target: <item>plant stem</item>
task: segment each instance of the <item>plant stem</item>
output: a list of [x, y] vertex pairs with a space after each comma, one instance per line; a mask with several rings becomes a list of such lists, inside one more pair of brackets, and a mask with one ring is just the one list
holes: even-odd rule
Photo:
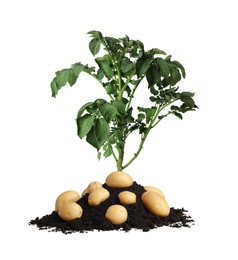
[[129, 103], [128, 101], [126, 111], [130, 108], [132, 100], [134, 97], [135, 92], [137, 89], [137, 88], [143, 79], [145, 77], [143, 76], [135, 86], [133, 89], [129, 99]]
[[124, 148], [125, 144], [124, 141], [121, 141], [118, 148], [117, 147], [118, 153], [117, 168], [118, 171], [122, 171], [123, 168], [122, 163], [123, 165], [124, 155]]
[[118, 161], [118, 160], [115, 154], [112, 146], [109, 140], [108, 139], [108, 144], [112, 153], [113, 156], [116, 162]]
[[134, 76], [136, 72], [135, 68], [127, 79], [125, 83], [119, 92], [119, 98], [117, 99], [121, 100], [123, 96], [123, 93], [128, 85], [133, 76]]

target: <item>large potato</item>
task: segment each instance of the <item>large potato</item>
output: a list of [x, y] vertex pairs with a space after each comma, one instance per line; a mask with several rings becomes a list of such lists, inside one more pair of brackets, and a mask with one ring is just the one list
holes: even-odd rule
[[100, 188], [93, 190], [89, 195], [88, 200], [88, 204], [93, 206], [97, 206], [98, 205], [102, 202], [106, 200], [108, 197], [109, 199], [110, 194], [108, 190], [104, 188]]
[[161, 197], [165, 199], [165, 195], [164, 194], [160, 189], [150, 186], [144, 186], [144, 189], [147, 191], [153, 191], [158, 193]]
[[80, 218], [82, 215], [83, 211], [82, 207], [75, 202], [65, 202], [60, 208], [58, 214], [63, 220], [68, 221], [75, 220], [73, 219]]
[[143, 203], [148, 210], [153, 214], [157, 216], [166, 217], [168, 216], [170, 212], [170, 208], [166, 200], [161, 197], [157, 192], [151, 191], [147, 191], [143, 193], [141, 198]]
[[123, 191], [119, 193], [118, 196], [120, 203], [127, 205], [130, 204], [136, 203], [136, 194], [132, 192], [128, 191]]
[[127, 219], [128, 218], [128, 214], [126, 208], [124, 206], [115, 204], [115, 205], [110, 206], [107, 210], [105, 216], [108, 221], [109, 221], [113, 224], [120, 224], [124, 223]]
[[115, 171], [108, 175], [106, 179], [106, 183], [109, 187], [116, 188], [123, 188], [131, 186], [133, 183], [132, 177], [126, 173], [121, 171]]
[[69, 191], [66, 191], [60, 194], [57, 198], [55, 205], [55, 211], [58, 212], [61, 206], [66, 202], [77, 202], [80, 198], [80, 196], [77, 191], [71, 190], [67, 190]]

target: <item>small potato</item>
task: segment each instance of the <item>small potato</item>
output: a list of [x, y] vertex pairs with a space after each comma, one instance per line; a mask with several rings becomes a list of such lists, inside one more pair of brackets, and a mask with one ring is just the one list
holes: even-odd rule
[[113, 224], [120, 224], [124, 223], [127, 219], [128, 217], [128, 213], [125, 207], [124, 206], [115, 204], [115, 205], [110, 206], [107, 210], [105, 215], [106, 219], [112, 223]]
[[87, 192], [90, 193], [94, 190], [102, 187], [102, 184], [101, 183], [97, 181], [94, 181], [90, 183], [87, 188]]
[[132, 177], [126, 173], [121, 171], [115, 171], [108, 175], [106, 179], [106, 183], [109, 187], [116, 188], [123, 188], [131, 186], [133, 183]]
[[153, 191], [158, 193], [161, 197], [165, 199], [165, 195], [164, 194], [160, 189], [150, 186], [144, 186], [144, 189], [147, 191]]
[[126, 191], [122, 191], [124, 192], [120, 192], [118, 195], [118, 196], [120, 203], [121, 203], [126, 205], [136, 203], [136, 194], [132, 193], [134, 192]]
[[80, 195], [76, 191], [72, 190], [67, 190], [69, 191], [66, 191], [60, 194], [57, 198], [55, 205], [55, 211], [58, 212], [61, 206], [66, 202], [76, 202], [80, 199]]
[[166, 217], [168, 216], [170, 212], [170, 208], [166, 200], [161, 197], [157, 192], [152, 191], [148, 191], [143, 193], [141, 198], [143, 203], [148, 210], [153, 214], [157, 216]]
[[97, 206], [102, 202], [106, 200], [108, 197], [109, 199], [110, 194], [108, 190], [104, 188], [100, 188], [93, 190], [89, 195], [88, 200], [88, 204], [93, 206]]
[[76, 218], [80, 218], [82, 215], [83, 211], [82, 207], [75, 202], [65, 202], [60, 208], [58, 214], [62, 220], [69, 221], [76, 219]]

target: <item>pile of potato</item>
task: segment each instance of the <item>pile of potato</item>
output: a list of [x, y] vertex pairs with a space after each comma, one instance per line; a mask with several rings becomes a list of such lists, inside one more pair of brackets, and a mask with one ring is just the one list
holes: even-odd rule
[[[83, 213], [83, 208], [76, 203], [80, 199], [80, 195], [75, 190], [69, 190], [64, 192], [58, 196], [55, 205], [55, 210], [62, 219], [66, 221], [70, 221], [77, 218], [81, 217]], [[141, 199], [145, 207], [153, 214], [157, 216], [164, 217], [168, 216], [170, 212], [170, 208], [167, 202], [163, 193], [160, 189], [150, 186], [144, 186], [145, 192], [142, 194]], [[113, 224], [121, 224], [127, 221], [128, 215], [127, 209], [122, 205], [127, 205], [131, 204], [136, 203], [137, 197], [135, 193], [126, 190], [118, 193], [118, 198], [121, 204], [111, 205], [107, 210], [105, 214], [105, 218]], [[104, 188], [101, 183], [97, 181], [92, 181], [88, 186], [83, 192], [81, 196], [88, 194], [88, 204], [91, 206], [97, 206], [101, 203], [109, 198], [110, 194], [108, 190]], [[106, 183], [108, 187], [115, 188], [125, 188], [129, 187], [133, 184], [133, 180], [130, 175], [124, 172], [119, 171], [115, 171], [108, 175], [106, 179]]]

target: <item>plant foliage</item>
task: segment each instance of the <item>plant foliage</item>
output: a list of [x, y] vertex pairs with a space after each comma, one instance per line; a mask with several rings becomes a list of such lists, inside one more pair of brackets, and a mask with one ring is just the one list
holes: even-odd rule
[[[177, 84], [181, 79], [186, 77], [185, 69], [181, 63], [173, 59], [163, 51], [157, 48], [146, 51], [142, 42], [138, 40], [132, 40], [127, 35], [122, 38], [104, 37], [100, 31], [90, 31], [89, 34], [92, 38], [89, 44], [89, 50], [95, 58], [95, 66], [91, 67], [80, 62], [73, 64], [70, 68], [61, 70], [57, 72], [51, 83], [52, 96], [56, 97], [60, 89], [68, 84], [72, 87], [76, 82], [81, 72], [85, 72], [97, 80], [104, 89], [110, 100], [99, 99], [86, 103], [79, 109], [76, 122], [77, 122], [78, 135], [81, 139], [85, 138], [88, 143], [97, 149], [99, 159], [102, 152], [105, 157], [113, 156], [116, 162], [118, 170], [122, 170], [128, 166], [137, 158], [150, 131], [164, 118], [171, 114], [181, 119], [183, 118], [182, 114], [189, 111], [194, 111], [197, 107], [193, 98], [195, 93], [187, 92], [180, 92]], [[146, 79], [148, 88], [150, 95], [151, 106], [147, 107], [133, 107], [133, 99], [138, 90], [138, 88], [143, 79]], [[138, 131], [140, 138], [140, 142], [137, 150], [128, 162], [124, 164], [124, 157], [126, 140], [133, 131]]]

